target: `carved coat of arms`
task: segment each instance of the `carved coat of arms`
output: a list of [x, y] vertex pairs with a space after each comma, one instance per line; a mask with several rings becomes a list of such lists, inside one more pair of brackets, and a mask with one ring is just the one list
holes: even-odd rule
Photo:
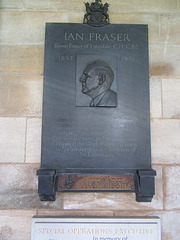
[[86, 12], [87, 12], [84, 16], [84, 23], [88, 23], [86, 24], [96, 27], [103, 26], [109, 24], [109, 16], [107, 12], [108, 10], [109, 4], [107, 2], [103, 5], [101, 2], [101, 0], [95, 0], [95, 2], [90, 3], [92, 4], [87, 3], [89, 2], [85, 3], [86, 8]]

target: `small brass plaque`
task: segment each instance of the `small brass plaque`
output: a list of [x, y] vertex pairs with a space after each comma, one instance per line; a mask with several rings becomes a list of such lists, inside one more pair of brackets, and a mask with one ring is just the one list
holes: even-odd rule
[[58, 176], [58, 191], [109, 191], [135, 191], [135, 189], [133, 175], [72, 175], [64, 174]]

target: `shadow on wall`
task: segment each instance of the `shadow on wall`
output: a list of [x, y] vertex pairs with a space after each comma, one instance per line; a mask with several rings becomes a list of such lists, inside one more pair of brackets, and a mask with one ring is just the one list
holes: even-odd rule
[[151, 65], [150, 63], [150, 76], [168, 75], [166, 76], [171, 75], [172, 75], [174, 70], [172, 65], [168, 63], [155, 63], [157, 64], [153, 64]]

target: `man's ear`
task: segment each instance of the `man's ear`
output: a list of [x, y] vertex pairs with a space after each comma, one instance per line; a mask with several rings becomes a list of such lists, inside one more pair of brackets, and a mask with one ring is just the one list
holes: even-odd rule
[[102, 85], [106, 80], [106, 75], [104, 74], [100, 74], [99, 77], [99, 84], [97, 85]]

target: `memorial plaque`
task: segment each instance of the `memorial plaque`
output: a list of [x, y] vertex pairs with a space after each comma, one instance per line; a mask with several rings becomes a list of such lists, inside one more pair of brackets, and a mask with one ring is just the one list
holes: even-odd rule
[[69, 181], [68, 179], [69, 175], [65, 174], [59, 176], [58, 183], [58, 188], [56, 188], [60, 191], [86, 191], [90, 190], [99, 191], [108, 190], [108, 191], [113, 190], [117, 190], [135, 191], [135, 189], [133, 175], [82, 175], [84, 174], [78, 175], [71, 175], [71, 177]]
[[[44, 68], [44, 75], [42, 129], [42, 146], [41, 167], [38, 172], [39, 180], [39, 193], [42, 200], [55, 200], [55, 193], [66, 191], [127, 191], [136, 192], [136, 201], [151, 201], [154, 194], [154, 181], [155, 171], [151, 169], [150, 126], [149, 97], [149, 71], [148, 48], [148, 25], [140, 25], [110, 24], [106, 8], [97, 1], [91, 5], [85, 4], [89, 11], [85, 16], [84, 22], [91, 24], [59, 23], [46, 23], [46, 30]], [[103, 9], [101, 13], [97, 11], [93, 13], [92, 9], [97, 10], [98, 5]], [[100, 27], [97, 26], [97, 19], [100, 19]], [[102, 21], [100, 17], [105, 16]]]
[[80, 240], [84, 239], [89, 240], [161, 240], [160, 219], [155, 217], [153, 218], [33, 218], [32, 223], [31, 240]]

